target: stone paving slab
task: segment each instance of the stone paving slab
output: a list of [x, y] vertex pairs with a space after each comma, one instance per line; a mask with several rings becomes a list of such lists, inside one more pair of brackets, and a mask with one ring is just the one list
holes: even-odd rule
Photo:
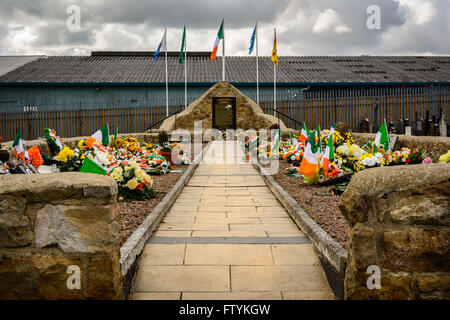
[[186, 247], [186, 251], [184, 265], [223, 265], [227, 266], [232, 265], [273, 265], [274, 263], [270, 245], [261, 244], [257, 245], [253, 244], [188, 244]]
[[230, 275], [229, 266], [158, 266], [149, 265], [145, 266], [140, 266], [135, 283], [135, 292], [148, 291], [155, 291], [160, 292], [169, 291], [178, 292], [195, 291], [199, 292], [218, 291], [230, 292]]
[[324, 274], [311, 242], [296, 225], [287, 212], [268, 188], [254, 167], [249, 164], [235, 163], [242, 158], [236, 142], [213, 142], [207, 156], [209, 161], [214, 160], [217, 164], [200, 164], [152, 238], [147, 242], [136, 277], [133, 299], [166, 300], [178, 299], [193, 300], [213, 299], [230, 300], [325, 299], [333, 298]]
[[[146, 242], [149, 244], [277, 244], [281, 245], [288, 244], [311, 244], [311, 242], [308, 238], [304, 237], [171, 237], [153, 237]], [[303, 254], [315, 254], [310, 252], [300, 252]], [[283, 258], [283, 250], [280, 254], [281, 258]], [[297, 264], [303, 265], [306, 263], [302, 262]], [[272, 250], [276, 247], [272, 246]], [[276, 264], [283, 264], [281, 263], [274, 263]], [[271, 255], [274, 255], [273, 251]], [[274, 262], [276, 261], [274, 256]]]
[[323, 271], [317, 266], [231, 266], [231, 284], [234, 291], [250, 292], [255, 291], [293, 291], [297, 292], [312, 291], [327, 291], [328, 284]]
[[206, 293], [202, 292], [197, 293], [195, 292], [185, 292], [182, 296], [182, 300], [282, 300], [281, 292], [210, 292]]

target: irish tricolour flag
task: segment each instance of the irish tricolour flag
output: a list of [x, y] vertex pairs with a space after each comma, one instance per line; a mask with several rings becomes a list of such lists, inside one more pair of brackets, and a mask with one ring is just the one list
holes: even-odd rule
[[92, 139], [93, 138], [98, 142], [102, 143], [104, 145], [108, 145], [110, 141], [109, 140], [109, 129], [108, 124], [104, 126], [99, 130], [92, 135]]
[[328, 139], [327, 148], [326, 146], [325, 152], [323, 156], [322, 163], [322, 167], [324, 168], [325, 174], [328, 174], [329, 170], [329, 166], [334, 160], [333, 142], [332, 135], [330, 135]]
[[273, 139], [273, 143], [272, 143], [271, 148], [272, 158], [275, 154], [278, 159], [279, 150], [281, 135], [281, 131], [282, 130], [278, 129]]
[[19, 128], [18, 130], [15, 139], [13, 143], [14, 153], [15, 157], [22, 160], [28, 160], [29, 158], [28, 154], [24, 149], [23, 145], [23, 141], [21, 137], [21, 133]]
[[304, 122], [303, 121], [301, 132], [299, 139], [302, 143], [303, 142], [307, 141], [309, 136], [310, 136], [311, 133], [310, 132], [306, 126]]
[[386, 120], [384, 120], [383, 124], [382, 124], [377, 133], [375, 140], [375, 145], [378, 147], [383, 144], [385, 152], [386, 151], [388, 151], [389, 147], [389, 138], [387, 130]]
[[217, 54], [218, 48], [221, 39], [222, 40], [224, 37], [223, 30], [223, 26], [224, 22], [223, 19], [217, 35], [214, 45], [212, 53], [210, 58], [211, 60], [215, 60]]
[[320, 140], [317, 144], [315, 140], [317, 134], [311, 134], [308, 139], [308, 143], [306, 146], [304, 154], [299, 170], [299, 174], [303, 174], [305, 177], [312, 178], [315, 176], [316, 170], [319, 162], [318, 158], [320, 154]]

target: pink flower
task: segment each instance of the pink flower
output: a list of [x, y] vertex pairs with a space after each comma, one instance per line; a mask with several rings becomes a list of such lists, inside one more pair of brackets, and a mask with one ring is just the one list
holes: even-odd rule
[[428, 157], [426, 158], [424, 158], [423, 162], [422, 160], [422, 164], [428, 164], [432, 163], [432, 158]]

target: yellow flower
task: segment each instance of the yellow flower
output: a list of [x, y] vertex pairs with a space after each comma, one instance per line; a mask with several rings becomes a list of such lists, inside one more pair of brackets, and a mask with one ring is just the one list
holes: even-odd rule
[[80, 159], [84, 160], [85, 159], [85, 155], [81, 155]]
[[70, 149], [70, 148], [66, 146], [59, 152], [56, 158], [57, 161], [64, 162], [64, 163], [68, 161], [69, 159], [73, 158], [74, 154], [74, 151]]
[[128, 188], [131, 190], [137, 189], [136, 188], [138, 184], [137, 180], [133, 179], [132, 179], [128, 181], [127, 184]]
[[132, 161], [128, 164], [132, 167], [130, 168], [137, 169], [138, 167], [138, 165], [136, 161]]
[[139, 178], [141, 178], [143, 176], [144, 172], [142, 169], [139, 169], [135, 170], [135, 176]]
[[153, 186], [153, 181], [151, 177], [147, 174], [144, 177], [145, 180], [148, 184], [148, 188], [150, 188], [150, 190]]
[[80, 140], [78, 143], [79, 150], [80, 149], [82, 149], [83, 148], [84, 140]]

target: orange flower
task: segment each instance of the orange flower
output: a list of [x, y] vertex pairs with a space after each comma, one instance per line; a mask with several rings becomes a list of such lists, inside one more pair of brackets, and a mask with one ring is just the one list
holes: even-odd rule
[[90, 137], [85, 141], [86, 147], [87, 145], [90, 150], [92, 148], [95, 141], [95, 139], [91, 137]]
[[31, 159], [31, 161], [33, 166], [37, 169], [43, 164], [43, 161], [40, 150], [39, 149], [37, 146], [33, 146], [32, 148], [28, 149], [29, 160], [26, 162], [29, 163]]

